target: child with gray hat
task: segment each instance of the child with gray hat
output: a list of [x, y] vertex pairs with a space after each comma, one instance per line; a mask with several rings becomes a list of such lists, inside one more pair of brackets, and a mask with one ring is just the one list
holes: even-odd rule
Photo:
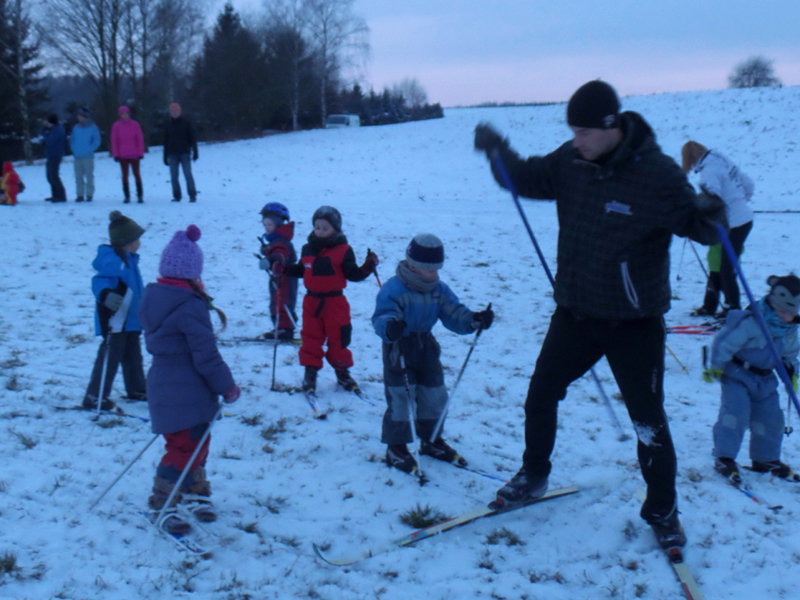
[[95, 324], [96, 335], [103, 336], [83, 403], [84, 408], [93, 409], [97, 407], [102, 380], [103, 384], [101, 409], [112, 410], [116, 405], [108, 398], [118, 368], [121, 363], [127, 397], [132, 400], [146, 400], [146, 386], [140, 342], [142, 328], [138, 318], [138, 310], [144, 287], [138, 265], [139, 259], [140, 237], [146, 231], [134, 221], [115, 210], [110, 213], [109, 234], [110, 244], [99, 245], [97, 255], [92, 265], [97, 273], [92, 279], [92, 290], [96, 299]]
[[[705, 382], [721, 381], [721, 402], [718, 420], [713, 429], [714, 443], [715, 470], [736, 484], [742, 482], [736, 460], [746, 429], [750, 428], [750, 455], [753, 471], [766, 472], [793, 481], [800, 481], [800, 477], [786, 464], [780, 461], [782, 438], [784, 431], [784, 418], [779, 404], [778, 379], [773, 372], [776, 366], [772, 355], [753, 312], [749, 309], [729, 311], [725, 325], [715, 336], [712, 347], [710, 367], [703, 372]], [[800, 278], [792, 274], [782, 277], [770, 276], [767, 281], [771, 291], [758, 302], [758, 308], [763, 316], [773, 341], [790, 378], [795, 392], [798, 388], [798, 354], [800, 350], [798, 335], [800, 300]]]
[[479, 328], [488, 329], [494, 320], [491, 308], [475, 313], [462, 304], [448, 286], [439, 279], [438, 272], [444, 264], [444, 250], [441, 240], [433, 234], [420, 234], [413, 238], [407, 248], [405, 260], [398, 262], [395, 276], [388, 280], [378, 294], [372, 321], [376, 333], [382, 338], [385, 392], [388, 406], [383, 419], [382, 442], [387, 444], [386, 464], [407, 473], [419, 470], [416, 461], [406, 445], [414, 441], [410, 419], [409, 401], [416, 405], [415, 429], [421, 440], [421, 453], [464, 468], [468, 462], [444, 441], [441, 428], [435, 439], [431, 439], [448, 399], [440, 357], [440, 346], [430, 331], [439, 319], [447, 329], [459, 334], [469, 334]]

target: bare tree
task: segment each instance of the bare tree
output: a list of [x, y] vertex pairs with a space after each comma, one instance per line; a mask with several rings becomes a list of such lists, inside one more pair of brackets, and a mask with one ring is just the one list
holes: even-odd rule
[[738, 64], [728, 79], [730, 88], [774, 87], [779, 87], [782, 85], [780, 80], [774, 74], [773, 60], [769, 60], [762, 56], [753, 56]]
[[105, 125], [113, 121], [116, 107], [119, 101], [124, 61], [123, 53], [125, 46], [123, 21], [129, 9], [129, 0], [48, 0], [46, 12], [40, 24], [45, 41], [59, 53], [66, 66], [90, 77], [95, 84], [102, 104]]
[[363, 19], [353, 13], [354, 0], [305, 0], [305, 8], [307, 12], [307, 28], [313, 42], [319, 64], [320, 75], [321, 123], [324, 127], [327, 115], [326, 94], [330, 77], [340, 67], [349, 63], [360, 55], [366, 55], [369, 51], [368, 35], [370, 30]]
[[401, 96], [405, 101], [409, 107], [416, 108], [421, 106], [427, 102], [427, 93], [416, 78], [406, 78], [399, 83], [394, 85], [392, 91], [392, 96]]

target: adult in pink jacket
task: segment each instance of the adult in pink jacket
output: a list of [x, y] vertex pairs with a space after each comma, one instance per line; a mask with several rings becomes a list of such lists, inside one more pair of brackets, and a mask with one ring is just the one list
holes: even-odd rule
[[128, 181], [129, 166], [132, 169], [135, 181], [138, 203], [143, 203], [143, 190], [139, 164], [144, 155], [144, 143], [142, 131], [138, 123], [130, 117], [130, 109], [126, 106], [121, 106], [118, 111], [120, 119], [113, 124], [111, 132], [111, 151], [115, 161], [119, 162], [121, 166], [124, 196], [124, 203], [130, 203], [130, 193]]

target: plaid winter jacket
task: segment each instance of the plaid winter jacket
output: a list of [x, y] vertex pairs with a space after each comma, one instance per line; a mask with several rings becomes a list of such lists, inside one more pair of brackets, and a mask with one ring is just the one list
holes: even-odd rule
[[[669, 248], [673, 234], [692, 239], [706, 245], [717, 243], [716, 229], [696, 203], [696, 194], [678, 165], [660, 150], [652, 130], [641, 116], [631, 111], [621, 114], [624, 139], [602, 166], [581, 159], [569, 141], [548, 155], [521, 159], [512, 149], [503, 149], [500, 154], [519, 195], [531, 199], [556, 199], [559, 224], [557, 270], [554, 297], [557, 304], [585, 317], [612, 320], [628, 320], [662, 315], [670, 309]], [[498, 172], [493, 168], [496, 180], [503, 185]]]

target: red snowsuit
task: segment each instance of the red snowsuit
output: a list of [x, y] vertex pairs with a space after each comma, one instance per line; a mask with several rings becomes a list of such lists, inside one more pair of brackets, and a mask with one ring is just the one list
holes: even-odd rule
[[0, 197], [0, 204], [11, 205], [16, 205], [20, 179], [17, 173], [14, 171], [12, 162], [3, 162], [2, 175], [0, 182], [0, 192], [3, 194]]
[[[353, 367], [352, 354], [348, 348], [351, 338], [350, 306], [342, 292], [348, 280], [356, 282], [366, 279], [370, 273], [366, 268], [357, 266], [354, 253], [343, 234], [337, 233], [327, 238], [319, 238], [313, 233], [308, 237], [309, 243], [303, 246], [300, 261], [287, 270], [288, 275], [303, 278], [307, 291], [303, 301], [303, 324], [301, 332], [302, 344], [299, 353], [300, 365], [322, 369], [324, 357], [335, 370]], [[327, 353], [323, 348], [327, 337]]]

